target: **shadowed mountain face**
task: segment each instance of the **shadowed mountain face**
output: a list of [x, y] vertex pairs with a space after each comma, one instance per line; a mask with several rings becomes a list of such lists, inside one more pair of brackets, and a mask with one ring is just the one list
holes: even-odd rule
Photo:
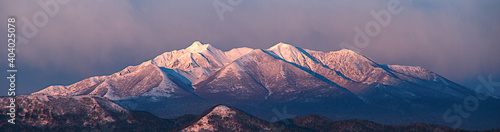
[[[217, 104], [227, 104], [241, 109], [264, 120], [268, 120], [275, 115], [271, 109], [288, 107], [289, 112], [299, 116], [303, 116], [314, 113], [336, 120], [353, 119], [361, 119], [390, 124], [404, 124], [418, 122], [439, 124], [451, 126], [457, 122], [443, 120], [443, 113], [457, 104], [463, 104], [465, 97], [476, 96], [475, 92], [446, 79], [431, 71], [417, 66], [407, 66], [379, 64], [362, 54], [346, 49], [338, 51], [324, 52], [304, 49], [287, 44], [280, 43], [268, 49], [237, 48], [224, 52], [210, 45], [199, 42], [195, 42], [187, 48], [164, 53], [137, 66], [130, 66], [119, 72], [108, 76], [98, 76], [89, 78], [68, 86], [52, 86], [32, 94], [37, 95], [66, 96], [89, 96], [106, 98], [127, 109], [146, 111], [163, 118], [172, 118], [187, 114], [197, 114]], [[500, 115], [496, 112], [500, 109], [498, 97], [491, 97], [481, 102], [474, 115], [464, 119], [460, 127], [470, 129], [498, 128], [500, 123]]]

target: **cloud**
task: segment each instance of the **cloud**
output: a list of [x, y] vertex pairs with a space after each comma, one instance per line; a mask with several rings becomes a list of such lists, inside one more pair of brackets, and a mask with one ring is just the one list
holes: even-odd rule
[[[354, 32], [353, 27], [363, 27], [367, 22], [375, 20], [370, 14], [371, 10], [378, 11], [387, 8], [387, 1], [354, 1], [350, 0], [332, 1], [244, 1], [238, 5], [232, 6], [234, 10], [223, 13], [224, 20], [220, 21], [211, 1], [79, 1], [73, 0], [62, 6], [55, 17], [50, 17], [46, 26], [39, 28], [39, 33], [27, 44], [18, 46], [18, 64], [26, 71], [19, 74], [24, 75], [19, 85], [27, 86], [26, 94], [54, 84], [69, 84], [91, 76], [114, 73], [129, 65], [136, 65], [164, 52], [187, 47], [192, 42], [196, 40], [211, 44], [223, 50], [244, 46], [265, 49], [279, 42], [286, 42], [303, 48], [326, 51], [338, 50], [341, 42], [353, 43]], [[380, 35], [373, 37], [369, 46], [361, 49], [362, 53], [381, 63], [423, 66], [454, 81], [470, 86], [475, 85], [473, 80], [479, 75], [498, 74], [500, 65], [499, 52], [500, 17], [494, 12], [500, 12], [498, 1], [414, 1], [400, 0], [404, 9], [402, 13], [392, 16], [391, 24], [381, 29]], [[10, 16], [31, 18], [35, 12], [44, 10], [35, 2], [24, 0], [16, 1], [0, 1], [0, 10], [3, 19]], [[5, 31], [2, 25], [0, 31]]]

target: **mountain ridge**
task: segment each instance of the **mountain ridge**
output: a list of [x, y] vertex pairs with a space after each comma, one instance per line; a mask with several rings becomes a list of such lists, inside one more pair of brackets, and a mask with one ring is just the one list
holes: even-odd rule
[[[209, 44], [204, 44], [198, 41], [194, 41], [188, 48], [164, 53], [151, 60], [144, 62], [137, 66], [132, 67], [128, 67], [117, 73], [107, 76], [98, 76], [89, 78], [89, 80], [84, 80], [90, 83], [86, 90], [80, 90], [83, 86], [76, 86], [72, 89], [72, 85], [66, 86], [52, 86], [32, 94], [59, 95], [85, 95], [85, 94], [106, 96], [99, 93], [106, 90], [95, 90], [98, 86], [109, 87], [107, 82], [101, 80], [111, 80], [107, 78], [114, 78], [124, 76], [137, 70], [143, 70], [147, 72], [154, 72], [165, 73], [160, 71], [172, 70], [183, 78], [177, 80], [183, 80], [184, 85], [195, 85], [203, 80], [216, 71], [247, 54], [256, 50], [249, 48], [237, 48], [224, 52], [217, 49]], [[271, 55], [277, 59], [281, 59], [314, 74], [319, 73], [320, 77], [334, 85], [342, 87], [348, 87], [351, 85], [364, 85], [358, 82], [364, 82], [368, 83], [377, 82], [377, 80], [370, 80], [370, 76], [366, 76], [370, 71], [370, 67], [374, 67], [376, 71], [377, 67], [380, 67], [376, 62], [352, 50], [344, 49], [338, 51], [326, 52], [309, 50], [300, 48], [284, 43], [279, 43], [263, 51]], [[382, 75], [385, 71], [387, 75], [397, 77], [395, 74], [387, 71], [394, 71], [400, 74], [419, 79], [454, 84], [453, 82], [443, 78], [436, 74], [420, 67], [390, 65], [385, 68], [382, 67], [378, 74]], [[177, 85], [179, 84], [164, 83], [154, 79], [154, 85], [144, 87], [152, 87], [141, 91], [150, 91], [161, 83], [164, 85]], [[327, 57], [340, 56], [336, 58], [347, 58], [344, 60], [338, 60], [332, 63]], [[195, 90], [195, 87], [185, 88], [190, 86], [176, 86], [189, 92]], [[420, 75], [421, 71], [429, 71], [434, 77], [427, 75]], [[113, 88], [108, 88], [107, 93], [114, 94]], [[150, 68], [151, 63], [156, 71], [152, 71], [144, 68]], [[138, 96], [128, 92], [125, 97]], [[343, 63], [353, 63], [346, 66], [339, 66]], [[161, 78], [168, 81], [164, 73]], [[108, 96], [112, 99], [123, 99], [123, 97], [115, 98]], [[152, 77], [152, 79], [157, 78], [161, 77]], [[364, 76], [355, 76], [357, 75], [366, 75]], [[344, 84], [338, 85], [339, 82]], [[164, 67], [164, 70], [159, 69]], [[168, 96], [170, 95], [158, 94]], [[461, 87], [459, 85], [454, 86]]]

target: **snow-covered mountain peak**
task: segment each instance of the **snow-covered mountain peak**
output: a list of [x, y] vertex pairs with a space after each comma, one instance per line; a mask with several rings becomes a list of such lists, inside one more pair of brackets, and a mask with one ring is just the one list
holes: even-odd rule
[[277, 56], [281, 58], [290, 62], [293, 62], [293, 59], [297, 59], [297, 58], [302, 56], [302, 55], [301, 51], [297, 49], [297, 47], [287, 44], [281, 42], [277, 44], [268, 49], [267, 50], [273, 53]]
[[185, 49], [175, 50], [170, 52], [166, 52], [152, 60], [152, 63], [159, 67], [163, 67], [171, 69], [177, 69], [185, 71], [190, 71], [194, 68], [199, 68], [197, 67], [205, 68], [210, 70], [214, 70], [223, 66], [229, 62], [229, 61], [224, 52], [214, 47], [209, 44], [204, 44], [199, 41], [195, 41], [195, 42]]
[[209, 50], [216, 49], [209, 44], [203, 44], [203, 43], [199, 41], [196, 41], [191, 44], [193, 45], [191, 45], [184, 50], [191, 52], [189, 53], [199, 53], [204, 51], [208, 49]]
[[269, 50], [276, 50], [283, 49], [283, 50], [295, 48], [295, 46], [281, 42], [277, 44], [268, 49]]
[[202, 46], [204, 44], [202, 42], [198, 41], [194, 41], [191, 46], [188, 47], [195, 46]]
[[296, 64], [302, 66], [306, 68], [311, 68], [311, 66], [316, 64], [323, 65], [317, 59], [313, 57], [305, 50], [301, 48], [293, 46], [293, 45], [282, 43], [281, 42], [266, 50], [268, 51], [272, 54], [288, 62]]
[[342, 54], [351, 55], [363, 55], [355, 51], [348, 49], [342, 49], [338, 51], [335, 51]]

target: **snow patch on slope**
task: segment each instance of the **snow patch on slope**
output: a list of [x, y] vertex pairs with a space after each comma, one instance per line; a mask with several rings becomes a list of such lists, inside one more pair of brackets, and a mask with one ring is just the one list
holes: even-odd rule
[[226, 51], [225, 54], [227, 56], [228, 60], [232, 62], [233, 61], [237, 59], [246, 54], [247, 54], [254, 50], [253, 49], [245, 47], [241, 47], [243, 48], [237, 48], [229, 50], [231, 51]]
[[[175, 92], [179, 92], [181, 91], [176, 91], [176, 89], [178, 90], [182, 90], [182, 88], [180, 87], [171, 80], [169, 80], [171, 79], [167, 76], [172, 75], [176, 78], [183, 78], [175, 75], [178, 75], [174, 73], [165, 73], [169, 71], [165, 71], [161, 70], [161, 68], [156, 67], [156, 71], [157, 69], [159, 73], [160, 71], [163, 78], [163, 79], [159, 86], [151, 89], [150, 91], [149, 91], [142, 95], [145, 96], [150, 96], [165, 97], [170, 98]], [[190, 84], [191, 82], [185, 80], [181, 80], [182, 82], [186, 84]], [[193, 91], [189, 91], [187, 92], [191, 92]], [[170, 75], [167, 75], [168, 74]]]
[[118, 100], [123, 98], [119, 96], [113, 89], [113, 87], [111, 87], [111, 86], [107, 81], [109, 80], [107, 80], [102, 84], [100, 85], [107, 86], [107, 91], [105, 95], [103, 97], [107, 98], [111, 100]]
[[436, 75], [436, 74], [424, 68], [417, 66], [411, 66], [393, 65], [388, 65], [388, 66], [390, 69], [402, 74], [417, 78], [427, 80], [435, 80], [437, 76]]
[[210, 70], [203, 67], [196, 67], [189, 71], [185, 71], [178, 69], [174, 69], [175, 71], [176, 72], [181, 75], [188, 79], [188, 80], [194, 84], [201, 80], [205, 78], [213, 72], [215, 71], [211, 70]]
[[57, 95], [65, 96], [71, 93], [67, 92], [69, 91], [67, 87], [60, 85], [55, 85], [53, 86], [49, 86], [49, 87], [37, 92], [33, 93], [34, 94], [39, 94], [46, 95], [44, 94]]

